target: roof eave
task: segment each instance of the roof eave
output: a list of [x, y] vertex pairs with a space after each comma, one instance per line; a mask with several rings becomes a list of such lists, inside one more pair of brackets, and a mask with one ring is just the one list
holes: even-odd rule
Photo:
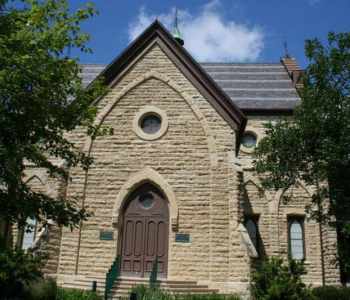
[[268, 108], [241, 108], [241, 109], [245, 114], [250, 115], [293, 115], [294, 111], [294, 108], [272, 108], [274, 109]]

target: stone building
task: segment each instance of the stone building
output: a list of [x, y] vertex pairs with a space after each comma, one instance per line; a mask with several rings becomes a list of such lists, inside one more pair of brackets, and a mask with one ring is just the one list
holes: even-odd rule
[[[333, 261], [336, 250], [336, 233], [308, 218], [304, 207], [310, 203], [310, 192], [301, 182], [291, 189], [274, 192], [264, 190], [252, 167], [252, 153], [255, 145], [264, 135], [263, 123], [292, 115], [294, 108], [300, 99], [297, 92], [297, 81], [300, 71], [295, 60], [287, 57], [276, 63], [257, 64], [217, 63], [197, 63], [178, 41], [156, 20], [124, 52], [108, 65], [83, 65], [83, 79], [87, 85], [100, 74], [104, 77], [110, 89], [106, 95], [93, 103], [98, 109], [96, 124], [113, 128], [113, 134], [99, 137], [92, 141], [86, 136], [84, 128], [77, 129], [70, 137], [75, 144], [94, 158], [94, 162], [87, 172], [77, 168], [70, 170], [71, 181], [68, 186], [50, 181], [43, 170], [29, 168], [27, 176], [33, 187], [51, 194], [64, 193], [70, 198], [78, 199], [81, 207], [86, 208], [94, 214], [76, 230], [51, 226], [46, 234], [49, 238], [41, 247], [50, 254], [45, 269], [46, 274], [56, 277], [61, 286], [90, 289], [93, 281], [97, 281], [97, 290], [104, 290], [106, 274], [118, 256], [121, 260], [121, 274], [114, 293], [119, 294], [133, 283], [147, 281], [157, 256], [159, 270], [158, 275], [164, 287], [179, 291], [210, 291], [247, 293], [251, 274], [257, 260], [274, 255], [304, 259], [308, 271], [304, 281], [315, 285], [339, 283], [339, 271]], [[26, 245], [34, 240], [34, 235], [26, 234], [24, 240]]]

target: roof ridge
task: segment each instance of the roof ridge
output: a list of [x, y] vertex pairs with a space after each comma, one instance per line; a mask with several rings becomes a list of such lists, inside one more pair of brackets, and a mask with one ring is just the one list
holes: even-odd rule
[[[215, 65], [213, 64], [222, 65], [278, 65], [282, 66], [284, 65], [279, 62], [264, 62], [250, 63], [252, 62], [247, 63], [229, 62], [199, 62], [200, 65]], [[107, 63], [81, 63], [78, 65], [87, 66], [95, 66], [93, 65], [100, 66], [106, 66], [109, 64]]]
[[282, 66], [281, 62], [200, 62], [198, 63], [202, 65], [209, 64], [216, 64], [221, 65], [219, 64], [226, 65], [280, 65]]

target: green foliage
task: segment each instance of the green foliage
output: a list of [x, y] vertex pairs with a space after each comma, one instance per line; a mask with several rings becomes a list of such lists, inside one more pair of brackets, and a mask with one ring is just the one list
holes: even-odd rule
[[240, 298], [235, 295], [222, 295], [213, 293], [211, 294], [189, 294], [185, 295], [177, 294], [172, 294], [158, 288], [151, 288], [144, 285], [140, 285], [133, 288], [132, 292], [137, 294], [137, 299], [140, 300], [239, 300]]
[[34, 257], [30, 254], [19, 250], [18, 251], [14, 251], [7, 249], [0, 249], [0, 289], [1, 293], [0, 297], [4, 297], [6, 300], [6, 297], [22, 297], [25, 293], [25, 286], [31, 282], [36, 280], [40, 278], [41, 274], [38, 270], [38, 259]]
[[[328, 45], [322, 45], [320, 41], [316, 39], [306, 41], [305, 50], [306, 55], [310, 62], [303, 77], [303, 87], [300, 92], [302, 101], [295, 110], [293, 121], [285, 119], [273, 124], [267, 124], [267, 136], [262, 139], [256, 150], [256, 168], [259, 173], [264, 175], [263, 184], [268, 188], [287, 188], [300, 181], [314, 188], [313, 201], [313, 209], [309, 209], [311, 216], [319, 221], [334, 225], [337, 229], [339, 237], [339, 253], [344, 271], [350, 274], [350, 207], [349, 203], [350, 149], [350, 33], [328, 33]], [[330, 205], [325, 204], [325, 199], [330, 199]], [[329, 222], [335, 219], [331, 217], [336, 215], [336, 223]]]
[[256, 152], [259, 159], [257, 165], [259, 171], [271, 173], [267, 182], [274, 187], [284, 187], [294, 183], [298, 178], [311, 184], [316, 184], [328, 179], [330, 169], [338, 170], [339, 166], [349, 166], [350, 160], [350, 129], [349, 125], [350, 109], [350, 33], [336, 34], [330, 33], [328, 38], [329, 42], [328, 47], [321, 44], [317, 39], [306, 41], [306, 54], [310, 62], [304, 74], [304, 86], [301, 92], [302, 101], [295, 111], [293, 122], [289, 120], [283, 120], [274, 125], [269, 123], [267, 137], [260, 142]]
[[[69, 7], [67, 0], [18, 0], [15, 7], [12, 0], [2, 0], [0, 4], [0, 175], [0, 220], [11, 225], [16, 223], [19, 229], [24, 229], [28, 217], [34, 218], [40, 222], [51, 218], [60, 225], [74, 227], [89, 215], [85, 209], [78, 206], [74, 199], [65, 199], [62, 195], [55, 198], [31, 189], [23, 174], [29, 164], [35, 167], [46, 169], [49, 176], [65, 180], [69, 179], [67, 169], [75, 166], [87, 169], [92, 160], [67, 139], [71, 131], [80, 126], [84, 126], [93, 138], [100, 132], [93, 125], [96, 109], [89, 104], [105, 91], [99, 80], [85, 88], [79, 75], [80, 69], [77, 57], [70, 57], [70, 51], [76, 49], [86, 52], [92, 52], [86, 45], [89, 39], [88, 35], [80, 30], [81, 23], [97, 13], [90, 3], [74, 12]], [[1, 254], [0, 260], [1, 284], [8, 283], [3, 289], [8, 290], [21, 285], [38, 274], [36, 262], [30, 256], [18, 251], [11, 253], [9, 250]], [[64, 167], [59, 167], [54, 161], [64, 161]], [[18, 292], [21, 288], [15, 288]]]
[[74, 12], [69, 7], [67, 0], [21, 0], [22, 6], [11, 6], [11, 0], [5, 1], [0, 16], [0, 189], [0, 217], [12, 224], [17, 223], [22, 229], [28, 216], [39, 220], [52, 219], [61, 225], [73, 227], [88, 216], [87, 212], [77, 206], [73, 199], [53, 198], [32, 190], [24, 180], [23, 173], [28, 163], [47, 170], [48, 175], [68, 180], [67, 169], [53, 164], [51, 158], [65, 160], [65, 167], [80, 166], [87, 169], [92, 159], [78, 150], [76, 146], [67, 139], [69, 132], [80, 126], [85, 126], [90, 135], [95, 136], [99, 132], [92, 124], [97, 110], [89, 104], [105, 91], [100, 82], [96, 82], [85, 89], [79, 76], [80, 70], [77, 57], [70, 57], [71, 50], [77, 49], [87, 53], [92, 51], [86, 46], [89, 36], [80, 30], [80, 24], [96, 13], [91, 4]]
[[53, 279], [42, 280], [41, 278], [41, 280], [37, 280], [32, 282], [27, 285], [25, 289], [26, 291], [26, 300], [54, 300], [56, 299], [57, 291], [58, 291], [56, 283]]
[[240, 297], [239, 297], [235, 295], [226, 295], [218, 294], [212, 293], [214, 294], [191, 294], [182, 296], [178, 296], [174, 299], [179, 300], [240, 300]]
[[148, 287], [144, 285], [138, 285], [132, 289], [132, 292], [137, 294], [137, 299], [140, 300], [166, 300], [173, 300], [174, 296], [160, 289], [156, 289]]
[[332, 299], [341, 300], [349, 300], [350, 298], [350, 288], [335, 286], [325, 286], [323, 287], [318, 287], [313, 289], [313, 294], [316, 298], [318, 300], [328, 300]]
[[68, 289], [58, 288], [56, 300], [102, 300], [102, 297], [97, 294], [94, 292], [90, 291], [86, 291], [74, 289]]
[[305, 286], [300, 277], [306, 272], [302, 263], [291, 260], [288, 265], [284, 264], [281, 258], [273, 257], [262, 262], [254, 273], [252, 279], [252, 285], [251, 289], [254, 299], [259, 300], [278, 300], [282, 299], [287, 300], [310, 300], [314, 299], [310, 289]]
[[87, 291], [72, 289], [58, 288], [55, 281], [52, 279], [44, 279], [33, 276], [26, 282], [21, 282], [21, 284], [11, 285], [13, 288], [17, 288], [17, 290], [12, 290], [11, 294], [5, 291], [9, 291], [0, 286], [1, 290], [0, 299], [14, 299], [37, 300], [102, 300], [102, 297], [91, 291]]

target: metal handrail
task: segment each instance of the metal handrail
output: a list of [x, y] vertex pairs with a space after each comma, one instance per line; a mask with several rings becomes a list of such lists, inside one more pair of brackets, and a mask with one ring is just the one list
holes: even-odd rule
[[151, 274], [150, 273], [149, 285], [151, 289], [155, 289], [157, 288], [158, 280], [157, 282], [158, 270], [158, 256], [157, 256], [153, 264]]
[[117, 256], [110, 268], [106, 274], [105, 291], [104, 295], [104, 299], [107, 300], [109, 299], [110, 293], [112, 289], [114, 284], [120, 275], [120, 271], [121, 257], [119, 256]]

